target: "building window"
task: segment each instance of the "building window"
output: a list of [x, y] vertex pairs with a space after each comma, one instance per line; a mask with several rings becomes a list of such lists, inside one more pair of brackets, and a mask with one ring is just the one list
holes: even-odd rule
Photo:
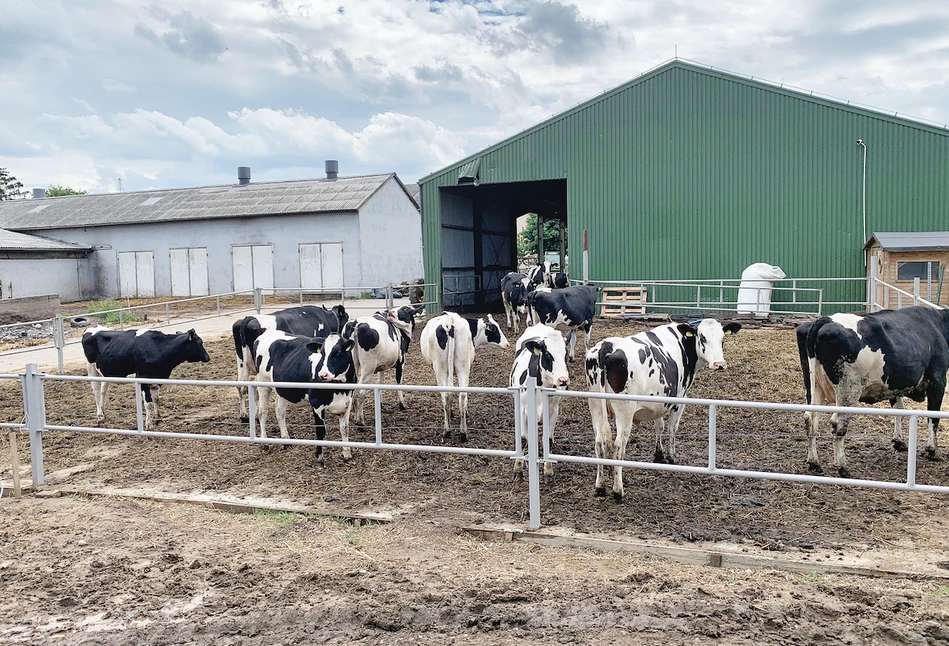
[[897, 281], [912, 281], [917, 277], [922, 281], [938, 279], [939, 261], [917, 261], [913, 262], [897, 262]]

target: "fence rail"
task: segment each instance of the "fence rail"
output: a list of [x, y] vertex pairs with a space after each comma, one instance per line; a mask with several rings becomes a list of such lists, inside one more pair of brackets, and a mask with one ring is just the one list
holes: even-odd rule
[[[552, 390], [538, 387], [533, 377], [520, 388], [448, 387], [409, 385], [276, 382], [89, 377], [46, 374], [39, 373], [35, 364], [30, 364], [23, 375], [0, 375], [4, 378], [22, 379], [25, 416], [24, 424], [4, 424], [0, 426], [13, 430], [25, 429], [29, 432], [33, 484], [44, 484], [43, 455], [43, 434], [47, 432], [70, 432], [268, 445], [293, 445], [474, 455], [527, 461], [529, 526], [533, 530], [541, 526], [540, 501], [540, 464], [559, 462], [609, 466], [670, 472], [876, 488], [949, 494], [949, 486], [916, 483], [916, 470], [919, 417], [945, 419], [949, 413], [901, 409], [882, 409], [691, 398], [679, 398]], [[844, 478], [772, 471], [724, 468], [718, 466], [717, 411], [723, 408], [734, 408], [802, 412], [839, 413], [909, 419], [909, 428], [906, 476], [902, 482]], [[551, 450], [552, 430], [549, 417], [549, 405], [553, 397], [664, 403], [708, 408], [708, 446], [706, 466], [660, 464], [606, 457], [602, 458], [558, 453]], [[139, 388], [135, 388], [137, 430], [47, 424], [44, 386], [46, 382], [96, 382], [167, 385], [173, 384], [206, 387], [248, 387], [251, 421], [246, 435], [224, 435], [213, 433], [183, 433], [150, 431], [143, 429], [143, 415]], [[383, 392], [394, 390], [415, 392], [488, 394], [512, 400], [514, 419], [512, 448], [478, 448], [386, 442], [381, 416], [381, 397]], [[373, 391], [375, 442], [357, 441], [267, 438], [256, 433], [255, 387]], [[522, 428], [521, 406], [526, 406], [526, 428]], [[525, 436], [528, 440], [526, 453], [520, 439]]]

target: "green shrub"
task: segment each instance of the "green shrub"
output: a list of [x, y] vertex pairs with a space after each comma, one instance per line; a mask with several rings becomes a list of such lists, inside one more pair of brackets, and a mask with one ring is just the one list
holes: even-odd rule
[[[94, 315], [107, 325], [119, 325], [120, 323], [127, 325], [138, 322], [142, 319], [135, 317], [129, 312], [122, 312], [122, 313], [107, 311], [118, 309], [123, 306], [119, 302], [113, 299], [108, 299], [101, 301], [97, 301], [91, 304], [87, 310], [87, 314]], [[108, 312], [104, 314], [100, 314], [100, 312]]]

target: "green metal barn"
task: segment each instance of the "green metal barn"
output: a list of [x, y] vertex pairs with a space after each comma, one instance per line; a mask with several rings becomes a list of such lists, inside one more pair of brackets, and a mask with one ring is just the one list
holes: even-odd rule
[[[426, 283], [441, 283], [447, 288], [439, 306], [493, 307], [499, 299], [498, 280], [516, 266], [515, 219], [528, 211], [566, 222], [571, 278], [581, 278], [580, 254], [584, 229], [588, 232], [590, 280], [699, 279], [738, 278], [747, 265], [761, 261], [782, 266], [789, 278], [865, 277], [864, 243], [873, 231], [944, 231], [949, 223], [949, 129], [817, 96], [676, 59], [420, 180]], [[829, 286], [823, 301], [861, 301], [866, 286], [853, 282]]]

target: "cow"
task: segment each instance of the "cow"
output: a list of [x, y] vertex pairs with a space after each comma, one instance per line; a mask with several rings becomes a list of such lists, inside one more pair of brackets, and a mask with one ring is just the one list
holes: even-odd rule
[[[467, 387], [472, 364], [477, 348], [494, 345], [502, 348], [510, 347], [507, 339], [494, 319], [490, 314], [483, 318], [465, 318], [453, 312], [445, 312], [428, 320], [420, 337], [422, 355], [433, 368], [437, 386], [453, 386], [455, 376], [459, 387]], [[460, 442], [467, 442], [467, 409], [468, 393], [458, 393], [460, 418], [459, 437]], [[450, 422], [451, 416], [448, 393], [442, 393], [445, 437], [451, 438]]]
[[502, 278], [500, 285], [503, 306], [505, 310], [507, 327], [517, 333], [519, 326], [519, 317], [527, 314], [529, 323], [529, 312], [527, 304], [527, 296], [535, 287], [528, 279], [524, 273], [510, 272]]
[[[168, 379], [175, 367], [186, 362], [209, 362], [210, 358], [195, 330], [173, 334], [147, 329], [118, 331], [99, 326], [89, 329], [83, 334], [81, 342], [87, 362], [87, 374], [92, 377], [126, 377], [132, 374], [139, 378]], [[157, 404], [161, 386], [142, 383], [141, 388], [145, 411], [145, 430], [152, 430], [160, 420]], [[110, 382], [91, 382], [95, 402], [98, 423], [104, 423], [104, 413]]]
[[[352, 384], [356, 382], [356, 371], [353, 359], [353, 341], [332, 333], [324, 338], [289, 334], [280, 330], [267, 330], [256, 339], [253, 348], [254, 362], [257, 367], [258, 401], [257, 415], [260, 437], [266, 438], [270, 396], [274, 389], [277, 394], [275, 409], [278, 427], [282, 438], [289, 439], [286, 417], [288, 405], [308, 404], [313, 412], [316, 440], [324, 440], [326, 435], [325, 414], [331, 413], [339, 416], [340, 435], [343, 442], [347, 442], [352, 395], [352, 390], [285, 388], [267, 386], [266, 382], [289, 382], [323, 384], [338, 382]], [[315, 462], [318, 467], [324, 464], [323, 447], [317, 446], [315, 453]], [[350, 447], [343, 447], [343, 462], [351, 461]]]
[[[384, 371], [394, 367], [396, 384], [402, 384], [405, 357], [414, 331], [416, 309], [407, 305], [351, 320], [345, 325], [341, 337], [356, 341], [353, 351], [357, 373], [357, 383], [362, 384], [368, 383], [373, 374], [378, 374], [379, 383], [384, 383]], [[366, 390], [357, 390], [354, 397], [358, 423], [365, 424], [364, 406]], [[399, 390], [397, 394], [400, 411], [406, 409], [403, 392]]]
[[[587, 351], [585, 364], [587, 381], [590, 392], [685, 398], [697, 372], [708, 364], [714, 370], [724, 370], [727, 366], [723, 350], [723, 336], [739, 332], [740, 324], [731, 322], [724, 325], [713, 319], [703, 319], [696, 325], [685, 323], [664, 325], [629, 337], [610, 337], [601, 341]], [[589, 404], [595, 435], [595, 453], [598, 458], [624, 460], [632, 424], [655, 420], [656, 441], [654, 458], [656, 462], [675, 464], [675, 434], [684, 409], [684, 405], [589, 398]], [[613, 473], [613, 498], [619, 502], [624, 496], [622, 467], [616, 466]], [[603, 466], [598, 464], [595, 488], [596, 495], [605, 496]], [[615, 445], [608, 417], [608, 409], [613, 410], [616, 426]], [[664, 426], [668, 417], [668, 442], [663, 446]]]
[[[561, 332], [546, 325], [536, 324], [526, 328], [515, 344], [515, 356], [509, 380], [509, 386], [520, 389], [521, 433], [520, 441], [528, 439], [527, 420], [527, 397], [524, 385], [529, 377], [535, 378], [538, 387], [566, 390], [569, 386], [570, 379], [566, 364], [566, 344]], [[549, 399], [549, 417], [550, 423], [549, 436], [552, 441], [559, 415], [560, 398], [552, 395]], [[519, 479], [522, 469], [522, 460], [514, 460], [514, 477]], [[553, 472], [552, 464], [548, 462], [544, 466], [544, 477], [552, 476]], [[542, 413], [542, 400], [538, 396], [537, 403], [537, 415], [540, 420]]]
[[[323, 306], [319, 307], [308, 305], [288, 308], [271, 314], [256, 314], [245, 317], [234, 322], [232, 329], [237, 361], [237, 381], [249, 381], [257, 374], [253, 354], [254, 341], [265, 331], [274, 329], [289, 333], [312, 337], [324, 337], [334, 333], [338, 334], [350, 318], [343, 305], [337, 305], [328, 310]], [[239, 403], [239, 412], [241, 421], [249, 421], [244, 387], [238, 387]]]
[[527, 297], [532, 322], [544, 324], [553, 327], [568, 327], [567, 340], [569, 347], [569, 358], [571, 362], [575, 359], [576, 331], [582, 329], [585, 333], [585, 349], [590, 344], [597, 292], [597, 287], [590, 285], [577, 285], [561, 289], [538, 288]]
[[549, 275], [548, 286], [555, 289], [561, 289], [570, 286], [568, 276], [565, 272], [557, 271], [558, 272], [553, 272]]
[[[796, 331], [807, 404], [852, 407], [860, 402], [869, 403], [888, 401], [895, 408], [903, 408], [903, 396], [918, 401], [926, 400], [928, 411], [939, 411], [946, 388], [946, 374], [949, 367], [949, 311], [932, 309], [925, 306], [915, 306], [896, 310], [885, 310], [862, 315], [844, 313], [821, 317], [815, 321], [801, 324]], [[851, 414], [832, 414], [831, 420], [835, 464], [841, 477], [850, 477], [844, 449], [844, 440]], [[816, 445], [820, 413], [810, 412], [804, 415], [809, 439], [807, 460], [810, 470], [820, 471]], [[938, 418], [929, 418], [928, 439], [925, 451], [928, 458], [937, 459]], [[892, 443], [897, 450], [905, 451], [907, 447], [902, 437], [902, 425], [897, 417]]]
[[535, 286], [550, 286], [549, 279], [551, 272], [552, 263], [549, 260], [535, 265], [528, 270], [527, 277], [529, 282]]

